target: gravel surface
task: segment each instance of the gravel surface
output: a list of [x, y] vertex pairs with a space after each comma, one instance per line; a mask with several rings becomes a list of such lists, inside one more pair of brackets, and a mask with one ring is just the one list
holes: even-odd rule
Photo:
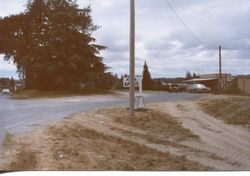
[[203, 112], [197, 104], [193, 102], [187, 101], [181, 101], [179, 102], [167, 102], [159, 106], [171, 115], [176, 117], [183, 125], [183, 127], [190, 130], [194, 134], [198, 136], [202, 140], [198, 141], [186, 141], [182, 142], [182, 144], [191, 148], [212, 154], [208, 157], [201, 153], [195, 154], [186, 151], [187, 158], [209, 166], [215, 168], [215, 170], [250, 170], [250, 131], [246, 128], [238, 126], [225, 124], [222, 120], [219, 120]]

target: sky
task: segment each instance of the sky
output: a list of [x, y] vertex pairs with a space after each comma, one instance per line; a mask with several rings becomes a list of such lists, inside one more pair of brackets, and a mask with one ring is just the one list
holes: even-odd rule
[[[245, 74], [250, 74], [250, 0], [165, 0], [135, 0], [136, 32], [136, 74], [142, 74], [143, 65], [146, 60], [152, 77], [184, 77], [187, 71], [203, 74], [213, 73], [217, 73], [219, 69], [218, 52], [219, 45], [222, 45], [222, 72], [230, 73], [234, 75]], [[111, 68], [108, 70], [119, 75], [129, 73], [129, 0], [78, 0], [79, 8], [83, 8], [90, 4], [92, 8], [92, 13], [93, 23], [101, 27], [92, 35], [97, 39], [96, 43], [109, 47], [106, 50], [101, 52], [105, 64]], [[25, 5], [27, 0], [0, 0], [0, 16], [4, 17], [11, 14], [17, 14], [25, 10]], [[4, 55], [0, 55], [0, 77], [7, 76], [17, 77], [15, 65], [2, 60]]]

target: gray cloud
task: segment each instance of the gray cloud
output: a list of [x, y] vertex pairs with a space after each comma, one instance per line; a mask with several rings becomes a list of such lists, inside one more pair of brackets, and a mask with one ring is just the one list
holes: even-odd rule
[[[249, 18], [250, 14], [250, 0], [190, 0], [186, 1], [180, 0], [168, 0], [189, 28], [202, 42], [202, 43], [189, 33], [168, 6], [165, 0], [136, 0], [136, 70], [137, 74], [141, 73], [144, 60], [147, 60], [150, 71], [153, 77], [164, 76], [169, 77], [184, 76], [186, 71], [205, 73], [211, 73], [218, 72], [218, 46], [222, 44], [223, 52], [223, 71], [235, 74], [250, 74], [250, 64], [250, 22]], [[104, 0], [88, 0], [79, 2], [81, 8], [91, 3], [94, 23], [102, 27], [93, 34], [99, 44], [105, 45], [109, 48], [101, 53], [105, 57], [104, 62], [111, 67], [110, 71], [120, 74], [124, 74], [129, 72], [129, 54], [129, 0]], [[25, 4], [25, 0], [10, 0], [5, 2], [0, 2], [0, 15], [4, 15], [12, 13], [19, 12], [21, 7]]]

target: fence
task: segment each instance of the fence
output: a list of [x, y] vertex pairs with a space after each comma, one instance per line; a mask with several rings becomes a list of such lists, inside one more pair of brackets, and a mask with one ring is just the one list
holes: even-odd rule
[[237, 85], [240, 90], [244, 93], [246, 94], [250, 94], [250, 78], [238, 78], [237, 81]]

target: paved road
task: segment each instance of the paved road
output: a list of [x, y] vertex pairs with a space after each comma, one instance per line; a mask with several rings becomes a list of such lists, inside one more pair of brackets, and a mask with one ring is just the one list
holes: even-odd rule
[[[42, 124], [48, 124], [57, 120], [65, 118], [73, 113], [82, 112], [93, 109], [114, 106], [128, 105], [128, 94], [123, 92], [120, 93], [113, 95], [82, 96], [71, 97], [61, 98], [55, 98], [27, 100], [13, 100], [8, 97], [4, 96], [0, 96], [0, 142], [3, 138], [7, 132], [14, 134], [25, 132]], [[153, 102], [183, 100], [189, 99], [190, 100], [194, 100], [204, 95], [200, 94], [172, 93], [161, 92], [145, 92], [144, 95], [146, 103]]]

